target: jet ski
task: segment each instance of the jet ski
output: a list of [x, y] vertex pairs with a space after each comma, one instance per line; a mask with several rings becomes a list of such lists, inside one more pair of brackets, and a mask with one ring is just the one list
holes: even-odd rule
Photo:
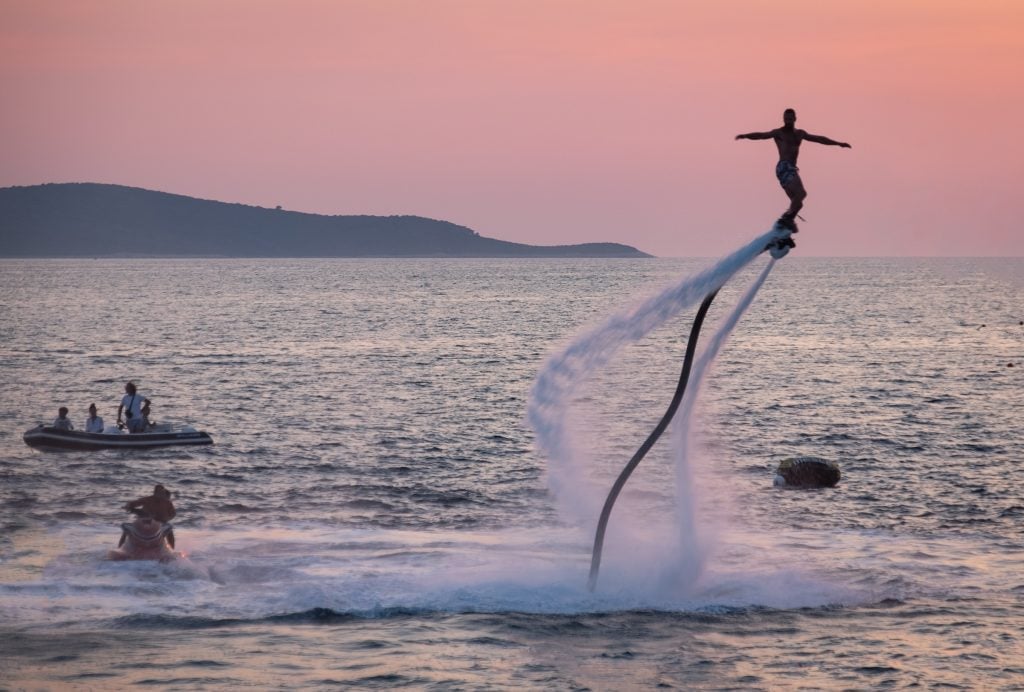
[[173, 529], [171, 523], [164, 523], [148, 517], [138, 517], [134, 521], [122, 523], [122, 533], [117, 549], [108, 552], [108, 560], [155, 560], [164, 562], [176, 559], [178, 555], [173, 549], [175, 544]]

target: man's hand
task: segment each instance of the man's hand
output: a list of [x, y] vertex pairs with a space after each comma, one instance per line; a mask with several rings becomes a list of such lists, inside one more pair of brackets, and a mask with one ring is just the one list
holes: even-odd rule
[[842, 142], [838, 145], [842, 148], [852, 148], [852, 146], [848, 143]]
[[736, 134], [735, 140], [739, 140], [743, 139], [747, 137], [747, 135], [743, 134], [738, 134], [737, 136]]

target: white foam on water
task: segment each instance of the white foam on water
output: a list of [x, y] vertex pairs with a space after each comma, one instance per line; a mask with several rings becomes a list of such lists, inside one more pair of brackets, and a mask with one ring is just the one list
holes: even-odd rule
[[[664, 547], [652, 541], [625, 547], [626, 558], [608, 562], [596, 594], [588, 592], [585, 578], [589, 560], [589, 538], [573, 527], [522, 528], [490, 531], [415, 532], [379, 529], [365, 530], [300, 525], [272, 530], [179, 530], [179, 547], [189, 557], [171, 563], [106, 561], [105, 556], [118, 534], [79, 527], [62, 529], [38, 540], [55, 548], [0, 586], [0, 615], [7, 623], [95, 627], [96, 622], [126, 617], [194, 618], [213, 621], [299, 615], [318, 608], [361, 617], [387, 617], [395, 611], [564, 614], [650, 610], [681, 612], [751, 607], [788, 608], [859, 605], [923, 594], [992, 587], [984, 581], [997, 571], [975, 554], [968, 538], [921, 539], [914, 536], [881, 537], [869, 532], [794, 531], [787, 539], [800, 541], [802, 559], [798, 566], [776, 538], [752, 528], [730, 527], [728, 549], [707, 564], [699, 580], [670, 579], [653, 567], [664, 562]], [[964, 555], [959, 564], [933, 555]], [[1005, 559], [1020, 560], [1020, 550]]]

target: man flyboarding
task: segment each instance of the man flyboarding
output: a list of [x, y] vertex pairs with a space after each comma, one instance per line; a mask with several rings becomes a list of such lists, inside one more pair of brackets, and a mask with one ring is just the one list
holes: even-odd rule
[[736, 139], [749, 139], [754, 140], [773, 139], [779, 151], [779, 161], [776, 167], [776, 176], [791, 202], [789, 209], [780, 217], [777, 223], [780, 227], [796, 232], [795, 218], [802, 207], [807, 194], [805, 190], [796, 164], [801, 143], [805, 140], [821, 144], [837, 146], [844, 148], [851, 148], [850, 144], [833, 140], [827, 137], [811, 134], [795, 128], [796, 114], [792, 108], [785, 110], [783, 116], [784, 126], [767, 132], [756, 132], [736, 135]]

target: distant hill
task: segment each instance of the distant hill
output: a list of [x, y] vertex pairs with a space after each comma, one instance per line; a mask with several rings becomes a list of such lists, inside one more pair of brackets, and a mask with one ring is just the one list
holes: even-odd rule
[[126, 186], [86, 183], [69, 183], [0, 188], [0, 257], [218, 256], [229, 257], [650, 257], [633, 247], [612, 243], [592, 243], [556, 246], [535, 246], [482, 237], [471, 229], [451, 223], [414, 216], [328, 216], [205, 200]]

